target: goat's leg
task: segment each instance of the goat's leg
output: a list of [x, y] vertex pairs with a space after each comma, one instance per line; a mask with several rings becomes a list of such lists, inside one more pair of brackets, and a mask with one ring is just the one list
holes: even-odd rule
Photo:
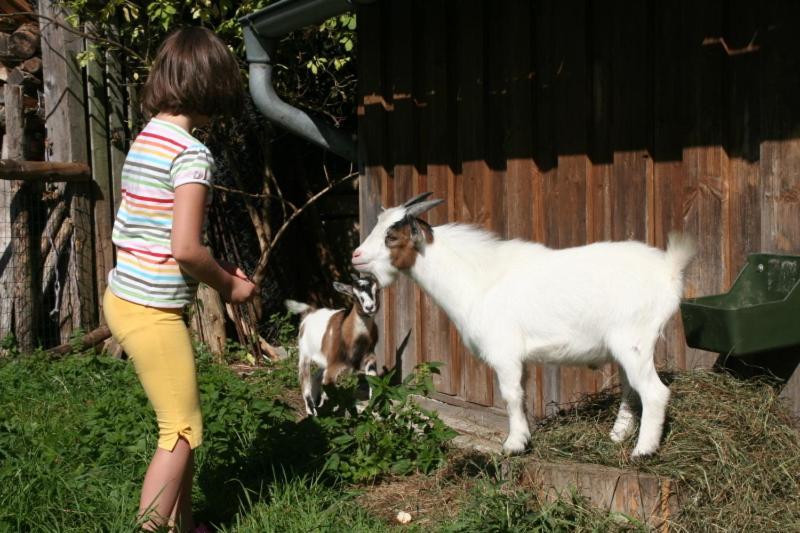
[[525, 450], [530, 439], [530, 431], [523, 407], [524, 393], [521, 382], [523, 369], [521, 361], [506, 361], [503, 365], [495, 368], [497, 375], [501, 395], [506, 404], [509, 421], [509, 434], [503, 445], [503, 451], [508, 454], [519, 454]]
[[624, 369], [620, 365], [619, 372], [622, 392], [621, 393], [621, 401], [618, 413], [610, 435], [612, 441], [618, 443], [626, 439], [630, 434], [634, 428], [634, 414], [631, 405], [633, 399], [634, 393], [629, 383]]
[[339, 362], [331, 363], [326, 367], [322, 377], [322, 386], [334, 384], [342, 372], [351, 368], [347, 365]]
[[322, 383], [324, 371], [323, 369], [317, 369], [314, 373], [311, 379], [311, 389], [314, 400], [315, 399], [317, 407], [321, 407], [325, 402], [328, 398], [325, 392], [322, 387]]
[[670, 391], [661, 381], [656, 371], [653, 359], [656, 335], [643, 342], [633, 343], [617, 343], [616, 350], [612, 348], [625, 372], [631, 388], [639, 395], [642, 405], [642, 414], [638, 440], [631, 456], [636, 457], [650, 455], [656, 452], [660, 443], [667, 406], [670, 395]]
[[311, 374], [311, 359], [301, 352], [299, 356], [298, 370], [298, 374], [306, 410], [306, 413], [311, 416], [316, 416], [317, 399], [317, 395], [313, 389], [313, 378]]

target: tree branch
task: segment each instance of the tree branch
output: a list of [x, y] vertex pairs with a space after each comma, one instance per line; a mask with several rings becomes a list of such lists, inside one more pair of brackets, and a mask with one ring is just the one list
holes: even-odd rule
[[292, 212], [292, 213], [284, 222], [275, 234], [267, 248], [262, 254], [256, 267], [252, 278], [254, 283], [258, 286], [260, 286], [265, 276], [271, 253], [284, 234], [290, 224], [294, 220], [308, 208], [315, 203], [328, 192], [337, 186], [357, 176], [358, 172], [353, 172], [336, 180], [330, 181], [328, 185], [312, 196], [301, 206]]

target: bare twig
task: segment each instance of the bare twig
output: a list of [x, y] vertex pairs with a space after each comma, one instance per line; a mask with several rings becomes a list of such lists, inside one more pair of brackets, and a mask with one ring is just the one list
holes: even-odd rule
[[285, 200], [282, 196], [269, 193], [253, 193], [216, 184], [212, 184], [212, 188], [218, 190], [228, 193], [258, 199], [273, 199], [286, 205], [293, 210], [298, 209], [292, 202]]
[[272, 239], [267, 248], [262, 254], [256, 267], [252, 279], [257, 286], [260, 286], [265, 276], [271, 253], [273, 251], [290, 224], [294, 220], [308, 208], [315, 203], [328, 192], [337, 186], [357, 176], [358, 172], [351, 172], [350, 174], [332, 181], [325, 187], [312, 196], [301, 206], [292, 212], [290, 216], [285, 220]]

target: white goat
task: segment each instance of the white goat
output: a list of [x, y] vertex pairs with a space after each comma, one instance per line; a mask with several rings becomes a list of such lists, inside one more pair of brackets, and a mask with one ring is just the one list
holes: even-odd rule
[[[377, 280], [371, 276], [361, 277], [353, 276], [354, 285], [347, 285], [335, 281], [333, 285], [336, 290], [353, 298], [353, 306], [347, 314], [344, 309], [314, 308], [310, 305], [287, 299], [284, 304], [290, 312], [302, 315], [298, 339], [299, 359], [299, 377], [307, 414], [316, 416], [318, 407], [326, 400], [320, 386], [333, 383], [343, 371], [361, 370], [368, 375], [377, 375], [377, 362], [373, 351], [379, 336], [373, 319], [379, 308], [379, 288]], [[315, 375], [311, 375], [312, 361], [321, 369]]]
[[695, 254], [694, 240], [676, 233], [671, 234], [666, 252], [638, 242], [604, 242], [558, 250], [522, 240], [500, 240], [491, 233], [469, 225], [453, 224], [433, 227], [416, 217], [443, 201], [427, 200], [428, 192], [381, 213], [373, 230], [352, 255], [352, 263], [359, 271], [372, 273], [384, 288], [394, 282], [400, 272], [408, 275], [447, 313], [468, 348], [495, 370], [509, 417], [509, 434], [503, 446], [507, 453], [522, 453], [530, 440], [530, 432], [524, 409], [524, 394], [521, 382], [524, 361], [553, 364], [598, 366], [610, 360], [618, 362], [623, 390], [620, 409], [611, 433], [612, 440], [619, 443], [633, 431], [633, 415], [630, 403], [632, 389], [641, 397], [642, 417], [640, 432], [632, 456], [650, 455], [658, 450], [669, 392], [656, 373], [653, 358], [655, 344], [665, 325], [678, 308], [683, 286], [683, 271]]

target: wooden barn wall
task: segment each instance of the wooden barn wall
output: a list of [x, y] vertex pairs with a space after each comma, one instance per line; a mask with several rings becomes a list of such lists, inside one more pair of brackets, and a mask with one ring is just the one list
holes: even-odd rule
[[[379, 205], [396, 205], [417, 192], [432, 191], [447, 202], [426, 216], [433, 225], [451, 221], [478, 223], [508, 237], [532, 239], [559, 248], [603, 240], [637, 239], [664, 248], [668, 232], [676, 228], [697, 235], [700, 253], [687, 274], [687, 296], [725, 292], [751, 251], [800, 252], [800, 39], [800, 2], [706, 1], [503, 1], [383, 0], [359, 9], [359, 129], [361, 156], [361, 231], [365, 236], [374, 224]], [[400, 363], [405, 373], [420, 361], [445, 361], [438, 390], [452, 398], [486, 406], [503, 406], [489, 369], [468, 354], [444, 314], [404, 277], [384, 295], [380, 355], [388, 368]], [[590, 370], [531, 366], [526, 377], [530, 412], [537, 416], [615, 381], [615, 369]], [[686, 348], [677, 316], [659, 344], [657, 359], [660, 369], [687, 369], [712, 365], [715, 355]]]

